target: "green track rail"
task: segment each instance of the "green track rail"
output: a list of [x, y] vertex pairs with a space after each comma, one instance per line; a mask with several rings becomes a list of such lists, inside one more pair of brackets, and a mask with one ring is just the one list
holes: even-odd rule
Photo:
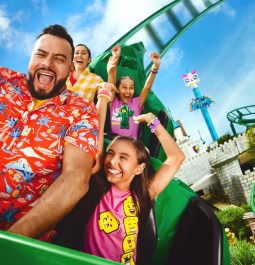
[[236, 135], [237, 134], [235, 129], [234, 124], [236, 124], [244, 126], [248, 128], [249, 127], [253, 126], [255, 123], [255, 105], [249, 105], [251, 106], [246, 106], [235, 109], [231, 111], [227, 114], [227, 119], [229, 120], [230, 124], [230, 126], [234, 135]]

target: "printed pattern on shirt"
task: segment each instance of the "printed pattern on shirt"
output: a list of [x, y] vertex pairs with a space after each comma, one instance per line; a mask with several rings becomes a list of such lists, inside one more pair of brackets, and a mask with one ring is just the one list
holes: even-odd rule
[[34, 108], [34, 103], [30, 93], [28, 92], [26, 75], [21, 73], [15, 72], [6, 68], [0, 67], [0, 181], [0, 229], [7, 229], [25, 213], [30, 209], [29, 204], [38, 199], [58, 176], [61, 174], [63, 160], [64, 146], [66, 141], [82, 149], [96, 159], [97, 154], [98, 136], [98, 118], [96, 109], [93, 103], [78, 96], [73, 92], [65, 89], [60, 95], [50, 99], [41, 105]]
[[123, 254], [121, 256], [120, 262], [123, 264], [128, 264], [133, 265], [135, 264], [134, 257], [134, 251], [136, 247], [136, 242], [138, 227], [138, 221], [137, 212], [133, 201], [132, 196], [128, 196], [124, 202], [123, 201], [124, 216], [123, 220], [118, 220], [111, 211], [100, 212], [98, 223], [99, 229], [107, 234], [113, 233], [119, 229], [120, 222], [122, 222], [125, 230], [125, 237], [123, 238], [122, 245]]
[[75, 84], [73, 86], [70, 80], [70, 78], [67, 79], [66, 84], [68, 89], [78, 92], [79, 95], [83, 97], [92, 101], [93, 101], [96, 93], [98, 89], [97, 84], [103, 82], [103, 79], [99, 76], [89, 71], [89, 68], [86, 68], [83, 72], [79, 77]]
[[110, 106], [110, 112], [111, 132], [112, 132], [119, 135], [128, 136], [137, 138], [139, 125], [133, 121], [133, 116], [137, 116], [141, 114], [141, 113], [144, 108], [144, 106], [140, 107], [139, 97], [135, 97], [130, 100], [127, 104], [125, 104], [116, 96]]

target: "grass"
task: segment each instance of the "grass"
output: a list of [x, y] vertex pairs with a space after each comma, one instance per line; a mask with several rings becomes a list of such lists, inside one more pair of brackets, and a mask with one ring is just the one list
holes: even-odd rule
[[255, 246], [251, 244], [246, 241], [239, 241], [235, 244], [230, 246], [230, 259], [231, 265], [254, 265], [255, 263]]

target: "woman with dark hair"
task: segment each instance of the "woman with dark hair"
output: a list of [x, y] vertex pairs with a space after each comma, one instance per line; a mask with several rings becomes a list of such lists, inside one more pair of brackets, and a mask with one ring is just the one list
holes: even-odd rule
[[92, 101], [94, 100], [94, 97], [98, 89], [98, 84], [104, 81], [103, 80], [99, 75], [98, 75], [94, 73], [90, 72], [88, 66], [91, 61], [91, 52], [89, 48], [85, 45], [83, 44], [78, 44], [75, 48], [73, 62], [73, 70], [67, 80], [66, 83], [68, 89], [78, 92], [79, 95]]

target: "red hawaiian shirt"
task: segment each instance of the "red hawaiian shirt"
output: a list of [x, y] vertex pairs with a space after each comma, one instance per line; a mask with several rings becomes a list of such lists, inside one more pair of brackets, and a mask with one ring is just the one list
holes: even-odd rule
[[34, 103], [30, 93], [28, 92], [26, 75], [21, 73], [15, 72], [6, 68], [0, 67], [0, 229], [7, 229], [25, 213], [29, 210], [31, 203], [40, 197], [47, 188], [61, 173], [64, 149], [64, 143], [68, 142], [82, 149], [91, 155], [95, 160], [97, 155], [98, 135], [98, 115], [94, 104], [71, 91], [66, 89], [59, 95], [48, 100], [38, 107], [34, 107]]

